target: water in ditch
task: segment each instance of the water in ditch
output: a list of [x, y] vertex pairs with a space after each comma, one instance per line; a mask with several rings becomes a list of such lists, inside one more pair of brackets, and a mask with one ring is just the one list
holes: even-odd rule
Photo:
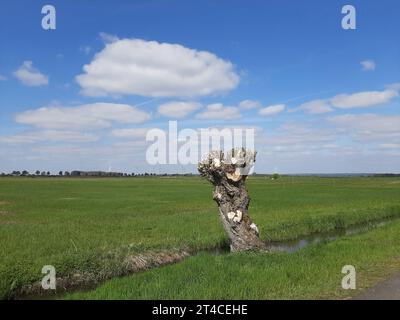
[[290, 240], [276, 241], [272, 241], [267, 244], [269, 250], [273, 252], [280, 252], [293, 253], [309, 245], [314, 244], [322, 243], [332, 241], [344, 236], [356, 235], [367, 232], [373, 229], [379, 228], [396, 221], [400, 220], [400, 217], [389, 217], [383, 219], [372, 221], [351, 226], [347, 228], [336, 229], [331, 231], [325, 232], [315, 233], [305, 236], [300, 237], [296, 239]]

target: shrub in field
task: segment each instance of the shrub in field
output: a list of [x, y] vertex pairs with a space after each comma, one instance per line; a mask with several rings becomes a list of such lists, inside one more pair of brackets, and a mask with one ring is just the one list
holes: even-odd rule
[[271, 180], [276, 180], [280, 178], [280, 175], [277, 173], [275, 173], [271, 175]]

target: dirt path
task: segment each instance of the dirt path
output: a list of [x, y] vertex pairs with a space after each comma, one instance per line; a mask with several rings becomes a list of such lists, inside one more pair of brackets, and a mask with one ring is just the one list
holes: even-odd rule
[[400, 300], [400, 272], [383, 281], [379, 283], [373, 287], [358, 295], [352, 298], [354, 300]]

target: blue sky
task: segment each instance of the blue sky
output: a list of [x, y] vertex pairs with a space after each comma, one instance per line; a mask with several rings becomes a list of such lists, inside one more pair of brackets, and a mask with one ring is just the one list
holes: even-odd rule
[[[398, 39], [400, 25], [398, 1], [310, 1], [95, 1], [25, 1], [18, 0], [1, 2], [0, 39], [0, 171], [21, 170], [101, 170], [174, 172], [195, 171], [194, 165], [184, 167], [175, 165], [151, 166], [146, 162], [145, 128], [167, 128], [169, 120], [178, 120], [178, 128], [230, 127], [254, 127], [256, 131], [256, 145], [259, 152], [256, 172], [309, 173], [314, 172], [400, 172], [400, 43]], [[41, 26], [41, 9], [46, 3], [56, 7], [56, 30], [43, 30]], [[342, 8], [346, 3], [356, 7], [357, 28], [352, 30], [341, 29]]]

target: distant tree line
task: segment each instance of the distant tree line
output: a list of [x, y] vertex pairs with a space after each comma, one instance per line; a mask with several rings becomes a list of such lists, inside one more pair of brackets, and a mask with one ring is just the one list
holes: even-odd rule
[[[94, 171], [85, 171], [75, 170], [70, 172], [68, 171], [59, 171], [58, 174], [54, 174], [49, 171], [43, 171], [37, 170], [32, 173], [26, 170], [19, 171], [15, 170], [10, 173], [0, 173], [0, 176], [5, 177], [5, 176], [24, 177], [92, 177], [132, 177], [163, 176], [167, 177], [182, 176], [192, 176], [198, 174], [188, 173], [175, 173], [169, 174], [165, 173], [161, 174], [157, 173], [150, 173], [146, 172], [142, 173], [126, 173], [116, 172]], [[377, 177], [400, 177], [400, 174], [388, 173], [383, 173], [379, 174], [360, 174], [358, 175], [354, 174], [350, 176]], [[268, 178], [272, 180], [278, 180], [282, 175], [277, 173], [269, 174], [263, 174], [253, 173], [252, 176], [263, 177]], [[323, 177], [326, 175], [317, 174], [319, 175], [311, 175], [298, 175], [301, 176], [316, 176]], [[341, 175], [336, 175], [333, 174], [329, 175], [325, 176], [327, 177], [343, 176]]]
[[28, 170], [19, 171], [15, 170], [10, 173], [1, 173], [0, 176], [6, 177], [4, 176], [25, 177], [61, 177], [59, 176], [66, 177], [132, 177], [155, 176], [190, 176], [195, 175], [191, 173], [181, 174], [168, 174], [166, 173], [162, 174], [150, 173], [146, 172], [142, 173], [126, 173], [116, 172], [94, 171], [85, 171], [75, 170], [70, 172], [68, 171], [59, 171], [58, 174], [54, 174], [49, 171], [43, 171], [37, 170], [31, 174]]

